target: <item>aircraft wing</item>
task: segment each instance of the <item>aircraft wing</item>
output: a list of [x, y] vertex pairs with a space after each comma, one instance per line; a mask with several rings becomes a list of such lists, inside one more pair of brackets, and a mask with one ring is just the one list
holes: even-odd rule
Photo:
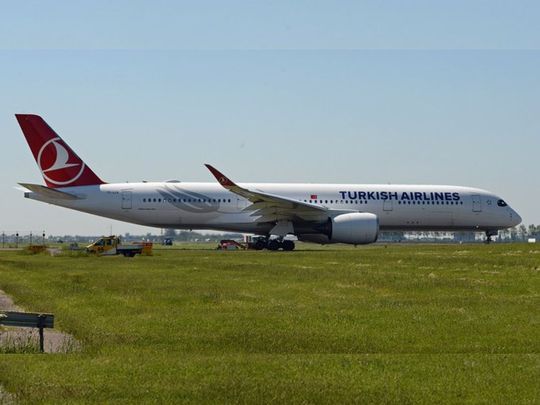
[[291, 220], [293, 219], [314, 220], [327, 216], [329, 211], [327, 208], [317, 204], [306, 203], [285, 197], [264, 192], [257, 190], [252, 190], [239, 186], [222, 173], [209, 164], [204, 164], [223, 187], [232, 192], [245, 198], [253, 204], [245, 208], [246, 211], [253, 211], [252, 216], [260, 216], [259, 221]]

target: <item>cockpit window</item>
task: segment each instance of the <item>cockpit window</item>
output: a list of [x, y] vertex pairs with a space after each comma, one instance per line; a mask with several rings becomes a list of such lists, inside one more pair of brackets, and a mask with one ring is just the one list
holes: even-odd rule
[[498, 200], [497, 203], [498, 206], [501, 207], [506, 207], [507, 205], [507, 203], [503, 200]]

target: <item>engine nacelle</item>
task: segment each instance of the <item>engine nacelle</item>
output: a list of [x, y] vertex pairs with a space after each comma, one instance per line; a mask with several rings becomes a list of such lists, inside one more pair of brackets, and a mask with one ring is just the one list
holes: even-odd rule
[[329, 241], [334, 243], [361, 244], [367, 244], [375, 242], [377, 240], [379, 229], [379, 223], [377, 215], [370, 213], [344, 213], [329, 219], [329, 223], [330, 227], [329, 231]]

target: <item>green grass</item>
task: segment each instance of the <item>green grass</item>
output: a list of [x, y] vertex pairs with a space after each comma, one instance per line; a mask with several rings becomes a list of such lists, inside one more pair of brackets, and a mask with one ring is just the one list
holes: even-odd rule
[[14, 336], [9, 334], [9, 329], [0, 326], [0, 335], [5, 333], [7, 338], [0, 340], [0, 354], [7, 354], [36, 353], [40, 353], [39, 341], [39, 337], [33, 332], [29, 334], [19, 335]]
[[162, 250], [152, 257], [53, 257], [0, 252], [0, 287], [12, 295], [26, 310], [54, 312], [57, 327], [74, 335], [83, 343], [83, 352], [51, 355], [27, 354], [0, 354], [0, 384], [22, 402], [139, 402], [244, 403], [280, 401], [294, 403], [476, 403], [540, 403], [540, 247], [533, 245], [407, 245], [376, 245], [363, 248], [328, 247], [290, 252], [222, 252], [210, 250]]

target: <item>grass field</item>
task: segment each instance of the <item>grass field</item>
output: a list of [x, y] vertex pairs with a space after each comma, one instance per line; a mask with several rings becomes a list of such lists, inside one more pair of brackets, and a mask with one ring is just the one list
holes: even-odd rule
[[0, 288], [12, 295], [18, 304], [29, 310], [55, 312], [57, 327], [76, 336], [83, 344], [82, 352], [63, 354], [0, 354], [0, 384], [22, 402], [139, 402], [244, 403], [277, 401], [295, 403], [540, 403], [540, 247], [533, 245], [392, 245], [361, 248], [325, 248], [287, 252], [222, 252], [207, 250], [164, 250], [151, 257], [64, 257], [32, 256], [16, 252], [0, 252]]

